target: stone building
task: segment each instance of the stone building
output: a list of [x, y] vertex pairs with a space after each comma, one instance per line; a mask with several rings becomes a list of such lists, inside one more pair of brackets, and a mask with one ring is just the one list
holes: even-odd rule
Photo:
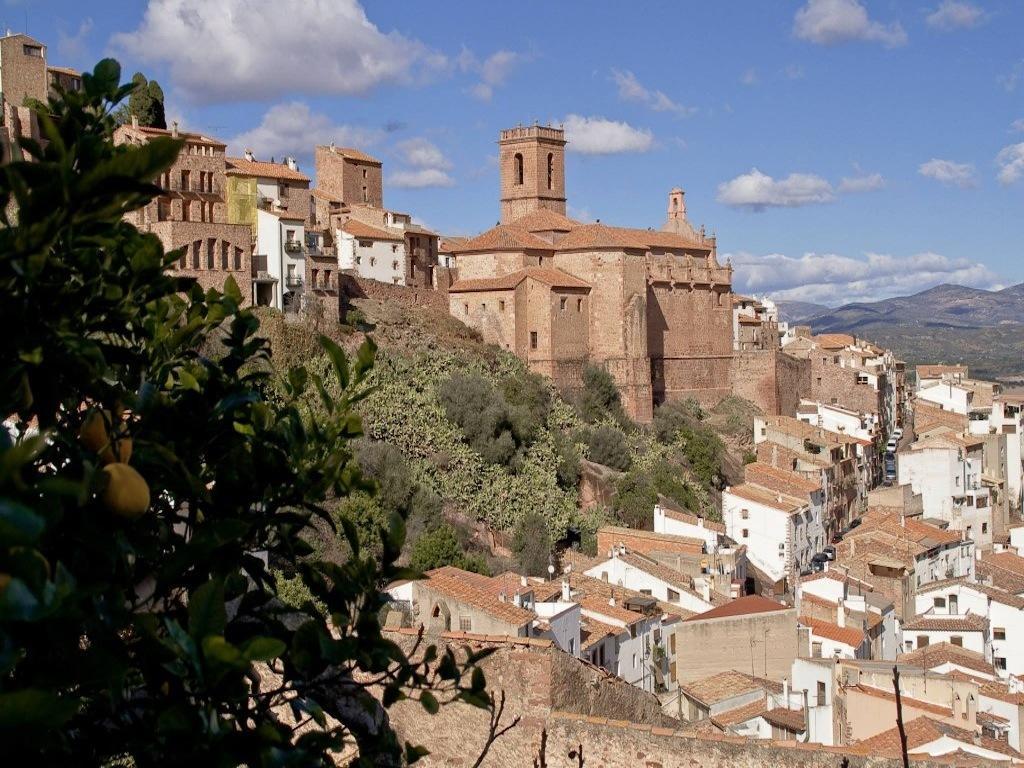
[[222, 288], [228, 276], [234, 277], [246, 303], [251, 301], [252, 226], [247, 223], [229, 223], [225, 194], [227, 167], [224, 142], [201, 134], [179, 131], [175, 122], [170, 130], [141, 126], [134, 118], [131, 123], [119, 126], [114, 133], [114, 144], [144, 144], [156, 137], [182, 138], [184, 144], [174, 164], [157, 181], [163, 192], [146, 206], [128, 214], [126, 218], [141, 230], [158, 236], [166, 250], [183, 249], [174, 270], [176, 274], [192, 278], [203, 288]]
[[[355, 149], [332, 146], [317, 146], [315, 152], [317, 187], [310, 196], [310, 229], [323, 233], [323, 248], [335, 248], [339, 268], [352, 272], [360, 277], [390, 284], [419, 288], [433, 288], [442, 270], [438, 270], [438, 235], [413, 222], [411, 214], [385, 209], [383, 198], [382, 161]], [[448, 280], [442, 279], [442, 288]]]
[[660, 230], [616, 227], [578, 222], [566, 217], [564, 131], [536, 125], [505, 130], [500, 133], [501, 221], [496, 227], [466, 241], [445, 246], [454, 258], [456, 280], [449, 289], [451, 314], [482, 332], [485, 340], [515, 352], [537, 370], [570, 391], [581, 386], [583, 371], [588, 362], [602, 366], [616, 379], [628, 415], [640, 422], [650, 421], [655, 403], [691, 397], [711, 406], [731, 393], [732, 330], [731, 267], [717, 263], [715, 238], [693, 228], [687, 219], [683, 190], [673, 188], [668, 197], [668, 220]]

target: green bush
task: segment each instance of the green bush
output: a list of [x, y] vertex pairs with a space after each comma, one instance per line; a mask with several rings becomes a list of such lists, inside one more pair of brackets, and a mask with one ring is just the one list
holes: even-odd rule
[[586, 432], [585, 438], [589, 460], [619, 471], [625, 471], [629, 469], [632, 461], [628, 444], [622, 433], [617, 429], [608, 425], [601, 425]]
[[620, 478], [617, 484], [614, 502], [614, 511], [617, 519], [627, 527], [646, 530], [650, 530], [652, 526], [654, 506], [657, 502], [657, 491], [651, 479], [646, 473], [638, 472], [631, 472]]
[[524, 574], [534, 576], [546, 576], [552, 552], [552, 544], [546, 521], [541, 514], [534, 512], [529, 512], [521, 518], [515, 529], [511, 548], [515, 556], [516, 563]]
[[413, 546], [410, 561], [410, 567], [417, 571], [422, 572], [446, 566], [451, 566], [480, 573], [487, 574], [486, 561], [479, 555], [467, 555], [465, 548], [455, 528], [446, 523], [442, 523], [433, 530], [423, 534]]
[[556, 473], [559, 485], [566, 489], [574, 490], [578, 487], [580, 475], [580, 459], [575, 443], [561, 432], [556, 432], [554, 436], [554, 448], [557, 458]]
[[[171, 167], [183, 142], [155, 136], [147, 144], [113, 147], [111, 110], [133, 90], [119, 85], [120, 66], [106, 59], [83, 77], [80, 91], [61, 93], [37, 112], [47, 143], [20, 142], [32, 160], [0, 166], [0, 321], [12, 331], [0, 338], [0, 409], [12, 428], [0, 430], [0, 724], [7, 763], [51, 765], [328, 765], [347, 741], [358, 747], [359, 765], [397, 765], [418, 752], [400, 745], [381, 706], [355, 679], [380, 678], [388, 702], [411, 696], [436, 712], [438, 695], [487, 707], [479, 674], [463, 686], [465, 662], [451, 655], [443, 660], [453, 674], [442, 680], [435, 667], [412, 662], [382, 634], [377, 616], [386, 599], [379, 586], [407, 574], [394, 564], [404, 539], [401, 515], [390, 515], [379, 557], [366, 557], [354, 525], [343, 527], [352, 555], [342, 564], [317, 560], [304, 537], [327, 504], [358, 489], [350, 444], [362, 431], [353, 407], [364, 398], [375, 347], [367, 343], [352, 362], [332, 340], [322, 337], [322, 358], [290, 369], [277, 387], [269, 384], [268, 343], [232, 278], [218, 292], [169, 273], [181, 253], [165, 253], [157, 236], [139, 233], [124, 217], [161, 193], [153, 182]], [[281, 686], [260, 691], [257, 667], [272, 661]], [[305, 725], [300, 735], [279, 716], [288, 706]], [[283, 583], [264, 558], [289, 576]]]
[[627, 421], [622, 407], [620, 395], [616, 384], [611, 374], [602, 368], [594, 365], [587, 365], [583, 373], [583, 389], [578, 399], [578, 406], [583, 417], [587, 422], [594, 423], [608, 417], [612, 418], [621, 423]]

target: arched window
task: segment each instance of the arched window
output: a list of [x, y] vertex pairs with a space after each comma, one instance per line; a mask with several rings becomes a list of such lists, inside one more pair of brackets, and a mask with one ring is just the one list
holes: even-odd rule
[[523, 157], [521, 153], [516, 153], [514, 157], [514, 165], [515, 185], [523, 185], [524, 181], [524, 176]]
[[549, 153], [547, 157], [547, 187], [549, 190], [553, 189], [554, 165], [554, 158], [553, 153]]

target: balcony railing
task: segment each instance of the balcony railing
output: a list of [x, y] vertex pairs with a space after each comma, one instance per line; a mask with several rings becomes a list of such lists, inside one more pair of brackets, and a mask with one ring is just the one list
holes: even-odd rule
[[168, 185], [161, 185], [165, 191], [178, 192], [188, 192], [219, 195], [223, 195], [223, 186], [218, 182], [216, 182], [206, 188], [201, 188], [198, 178], [187, 184], [182, 184], [181, 179], [172, 178]]
[[287, 253], [294, 254], [298, 254], [302, 252], [303, 248], [302, 243], [298, 241], [286, 241], [284, 244], [284, 249]]
[[286, 286], [291, 287], [301, 287], [303, 284], [303, 277], [294, 275], [290, 275], [286, 277], [285, 282]]

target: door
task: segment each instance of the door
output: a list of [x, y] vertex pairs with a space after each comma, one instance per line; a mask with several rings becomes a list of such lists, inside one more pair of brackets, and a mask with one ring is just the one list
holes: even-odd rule
[[958, 614], [958, 598], [956, 594], [950, 595], [948, 603], [949, 603], [949, 612], [952, 614]]

